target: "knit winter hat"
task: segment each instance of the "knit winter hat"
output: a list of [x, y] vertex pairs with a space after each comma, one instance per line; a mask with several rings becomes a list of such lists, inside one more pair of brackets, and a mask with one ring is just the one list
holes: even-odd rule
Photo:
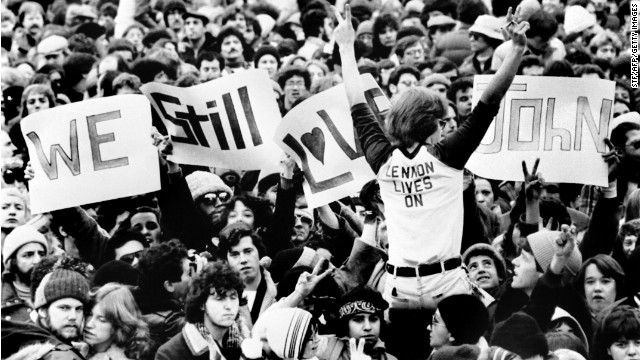
[[270, 15], [264, 14], [258, 14], [257, 16], [256, 14], [256, 19], [260, 25], [261, 31], [261, 37], [265, 37], [272, 32], [272, 31], [276, 24], [276, 20], [272, 17]]
[[434, 84], [441, 84], [446, 85], [448, 89], [451, 85], [451, 84], [450, 80], [443, 75], [441, 74], [436, 73], [426, 76], [422, 82], [422, 86], [427, 87], [428, 87]]
[[49, 249], [48, 243], [45, 237], [33, 227], [29, 225], [23, 225], [13, 229], [10, 234], [6, 236], [2, 250], [2, 258], [6, 268], [8, 266], [8, 262], [17, 251], [23, 246], [29, 243], [36, 243], [41, 244], [44, 248], [47, 254]]
[[476, 344], [487, 329], [489, 324], [489, 316], [488, 311], [480, 299], [474, 296], [465, 294], [451, 295], [439, 302], [437, 307], [444, 322], [447, 328], [455, 340], [455, 344]]
[[[554, 250], [554, 243], [561, 233], [558, 231], [540, 231], [527, 236], [527, 240], [530, 246], [534, 256], [543, 271], [546, 271], [550, 266]], [[564, 268], [575, 276], [579, 270], [582, 263], [582, 256], [576, 245]]]
[[186, 180], [193, 199], [195, 200], [208, 193], [219, 192], [227, 192], [231, 197], [233, 194], [232, 190], [224, 183], [220, 177], [209, 172], [201, 171], [196, 171], [186, 176]]
[[497, 272], [499, 278], [503, 280], [507, 278], [506, 271], [506, 263], [503, 257], [498, 253], [494, 247], [488, 244], [482, 243], [478, 243], [473, 245], [466, 250], [462, 256], [463, 262], [466, 265], [468, 265], [471, 258], [472, 257], [481, 255], [485, 255], [493, 259]]
[[[266, 339], [272, 351], [281, 359], [298, 359], [303, 351], [304, 341], [304, 337], [311, 323], [312, 315], [307, 311], [297, 308], [286, 308], [282, 309], [274, 309], [262, 314], [257, 322], [262, 322]], [[259, 328], [259, 323], [255, 325]]]
[[274, 47], [270, 45], [263, 45], [257, 49], [254, 55], [254, 64], [256, 68], [257, 68], [260, 58], [265, 55], [272, 55], [275, 59], [278, 65], [279, 69], [281, 65], [281, 61], [280, 56], [277, 49]]
[[431, 356], [432, 360], [477, 360], [480, 354], [480, 350], [479, 346], [466, 344], [459, 346], [445, 346], [435, 351]]
[[373, 21], [369, 20], [367, 20], [362, 22], [358, 25], [356, 33], [356, 37], [357, 37], [363, 34], [373, 34]]
[[569, 6], [565, 9], [564, 28], [566, 34], [576, 33], [581, 32], [597, 24], [596, 16], [592, 14], [587, 10], [583, 7], [579, 5], [572, 5], [574, 6]]
[[170, 0], [165, 2], [162, 12], [166, 16], [167, 13], [174, 10], [179, 10], [183, 12], [186, 12], [187, 8], [184, 2], [180, 0]]
[[70, 270], [62, 269], [58, 269], [46, 275], [42, 280], [35, 293], [34, 300], [34, 308], [38, 309], [60, 299], [67, 298], [74, 298], [85, 304], [89, 301], [88, 295], [90, 288], [88, 281], [80, 273]]
[[316, 251], [308, 247], [298, 247], [279, 251], [275, 256], [270, 266], [269, 270], [274, 281], [278, 283], [287, 271], [294, 268], [294, 267], [301, 266], [313, 268], [315, 266], [319, 259], [316, 255]]
[[113, 282], [119, 283], [125, 285], [138, 286], [138, 272], [132, 265], [120, 260], [112, 260], [102, 265], [96, 272], [93, 278], [93, 287], [99, 287], [108, 283]]
[[530, 316], [522, 312], [516, 312], [504, 321], [497, 324], [492, 335], [490, 345], [497, 346], [517, 354], [524, 359], [540, 355], [544, 357], [548, 354], [549, 350], [547, 340], [534, 319]]

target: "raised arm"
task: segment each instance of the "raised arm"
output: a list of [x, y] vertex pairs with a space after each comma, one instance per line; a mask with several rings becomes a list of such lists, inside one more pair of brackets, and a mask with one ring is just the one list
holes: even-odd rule
[[334, 30], [333, 34], [336, 42], [339, 46], [343, 75], [343, 80], [346, 90], [350, 108], [358, 104], [367, 103], [362, 89], [355, 54], [354, 44], [355, 40], [355, 32], [352, 25], [351, 18], [351, 13], [349, 5], [345, 5], [345, 18], [343, 19], [336, 7], [332, 7], [336, 18], [340, 24]]

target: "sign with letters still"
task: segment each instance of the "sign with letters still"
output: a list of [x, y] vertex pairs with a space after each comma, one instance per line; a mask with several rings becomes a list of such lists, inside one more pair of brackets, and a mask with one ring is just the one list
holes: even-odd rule
[[[375, 178], [375, 175], [366, 161], [354, 128], [344, 85], [338, 85], [309, 98], [288, 112], [277, 129], [274, 139], [283, 150], [294, 158], [304, 173], [305, 180], [303, 186], [309, 207], [315, 208], [357, 193], [366, 182]], [[378, 118], [382, 122], [391, 105], [370, 74], [363, 74], [361, 80], [367, 101]]]
[[148, 83], [141, 87], [141, 91], [145, 94], [163, 121], [173, 142], [173, 155], [168, 158], [176, 163], [242, 170], [257, 170], [262, 168], [266, 162], [274, 161], [274, 154], [280, 153], [279, 149], [271, 140], [281, 117], [267, 72], [263, 70], [250, 70], [187, 88], [180, 88], [158, 83]]
[[151, 115], [148, 100], [143, 95], [122, 95], [79, 102], [35, 113], [22, 120], [21, 126], [28, 148], [35, 177], [29, 182], [32, 213], [36, 214], [80, 205], [156, 191], [160, 189], [159, 162], [157, 152], [150, 139]]
[[[611, 149], [606, 148], [604, 140], [611, 132], [609, 125], [612, 117], [615, 89], [615, 83], [609, 80], [556, 77], [516, 76], [503, 101], [500, 110], [478, 148], [467, 163], [467, 167], [477, 175], [493, 179], [523, 181], [522, 160], [532, 165], [536, 158], [540, 158], [539, 171], [547, 181], [607, 186], [607, 165], [600, 156]], [[476, 104], [490, 80], [490, 75], [474, 76], [473, 102]]]

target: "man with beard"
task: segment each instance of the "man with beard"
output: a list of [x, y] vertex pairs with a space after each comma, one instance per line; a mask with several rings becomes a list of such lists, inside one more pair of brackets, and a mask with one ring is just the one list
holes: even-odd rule
[[31, 299], [30, 287], [31, 283], [31, 274], [33, 269], [47, 253], [48, 249], [48, 244], [44, 236], [34, 228], [28, 225], [16, 227], [6, 238], [2, 248], [2, 255], [6, 271], [2, 275], [2, 305], [1, 314], [3, 319], [21, 322], [26, 322], [30, 320], [29, 315], [34, 306]]
[[306, 69], [298, 66], [290, 66], [281, 70], [281, 74], [278, 78], [278, 83], [284, 92], [284, 98], [282, 104], [283, 108], [280, 110], [284, 116], [292, 107], [294, 103], [298, 102], [302, 98], [308, 96], [311, 82], [310, 75]]
[[208, 17], [198, 13], [192, 12], [185, 12], [182, 16], [184, 23], [184, 27], [183, 29], [185, 36], [179, 44], [178, 49], [180, 56], [185, 62], [195, 65], [195, 61], [201, 51], [215, 51], [215, 39], [212, 34], [206, 31], [206, 26], [209, 21]]
[[223, 57], [225, 64], [224, 74], [232, 74], [246, 69], [247, 65], [245, 62], [244, 51], [248, 48], [245, 42], [243, 34], [236, 27], [228, 26], [221, 30], [218, 36], [217, 50]]
[[35, 2], [27, 1], [22, 4], [18, 12], [18, 23], [14, 35], [13, 45], [16, 47], [12, 51], [20, 56], [25, 56], [29, 50], [39, 42], [44, 28], [44, 19], [45, 13], [41, 5]]

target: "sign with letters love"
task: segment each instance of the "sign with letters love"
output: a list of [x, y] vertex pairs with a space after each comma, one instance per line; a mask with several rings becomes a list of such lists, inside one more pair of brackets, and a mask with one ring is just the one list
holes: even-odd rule
[[[311, 97], [288, 112], [276, 130], [274, 140], [284, 151], [293, 157], [304, 172], [305, 179], [303, 186], [309, 207], [315, 208], [354, 194], [358, 193], [365, 183], [375, 178], [375, 175], [366, 161], [354, 128], [344, 86], [339, 85]], [[361, 79], [367, 101], [381, 123], [391, 105], [370, 74], [363, 74]]]

